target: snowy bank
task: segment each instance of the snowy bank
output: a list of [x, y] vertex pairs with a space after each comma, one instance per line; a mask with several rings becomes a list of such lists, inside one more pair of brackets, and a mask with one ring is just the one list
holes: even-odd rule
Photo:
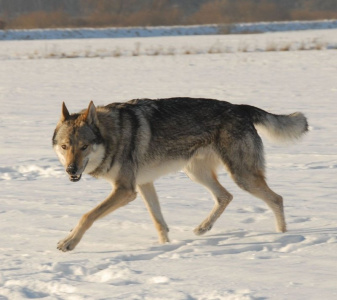
[[44, 29], [22, 30], [0, 30], [0, 40], [32, 40], [55, 39], [78, 39], [101, 38], [119, 38], [142, 37], [173, 36], [200, 35], [234, 34], [243, 33], [259, 33], [270, 32], [293, 31], [303, 30], [326, 29], [330, 29], [337, 28], [337, 20], [325, 20], [323, 21], [299, 21], [277, 22], [244, 23], [228, 25], [197, 25], [193, 26], [143, 27], [115, 28], [105, 28], [59, 29]]
[[81, 58], [105, 58], [112, 57], [116, 58], [148, 56], [167, 56], [221, 54], [231, 54], [231, 53], [296, 51], [319, 50], [337, 49], [337, 29], [330, 29], [326, 30], [314, 30], [283, 32], [273, 32], [262, 34], [217, 35], [162, 37], [138, 38], [89, 39], [77, 39], [55, 40], [49, 39], [45, 40], [15, 41], [5, 41], [0, 44], [0, 61], [10, 59], [58, 59]]

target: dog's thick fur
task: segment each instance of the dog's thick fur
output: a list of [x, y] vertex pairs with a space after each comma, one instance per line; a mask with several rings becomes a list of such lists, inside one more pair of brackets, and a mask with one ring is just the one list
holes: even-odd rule
[[215, 205], [207, 217], [194, 231], [198, 236], [210, 230], [232, 199], [232, 195], [217, 181], [217, 168], [220, 164], [225, 166], [238, 186], [266, 202], [275, 215], [277, 231], [286, 232], [286, 227], [282, 197], [273, 192], [266, 184], [264, 173], [264, 160], [263, 145], [256, 128], [262, 127], [273, 137], [280, 140], [293, 140], [298, 138], [308, 130], [307, 120], [302, 113], [294, 113], [290, 115], [275, 115], [250, 105], [235, 105], [228, 102], [208, 99], [171, 98], [158, 100], [138, 99], [123, 103], [115, 103], [96, 108], [92, 101], [86, 110], [71, 115], [63, 102], [61, 118], [55, 130], [53, 138], [53, 146], [71, 181], [79, 181], [83, 172], [107, 180], [113, 184], [113, 191], [104, 201], [83, 216], [69, 235], [58, 243], [58, 249], [65, 251], [73, 250], [84, 234], [96, 220], [127, 204], [136, 198], [137, 189], [144, 200], [159, 234], [160, 243], [168, 242], [168, 227], [163, 218], [153, 183], [155, 179], [165, 174], [182, 169], [191, 179], [205, 186], [214, 197]]

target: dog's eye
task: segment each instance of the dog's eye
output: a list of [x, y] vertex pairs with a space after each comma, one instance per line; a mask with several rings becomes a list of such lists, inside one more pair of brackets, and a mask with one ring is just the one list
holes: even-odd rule
[[87, 149], [88, 145], [85, 145], [81, 147], [82, 152], [83, 151]]
[[65, 145], [61, 145], [61, 148], [65, 150], [67, 149], [67, 146]]

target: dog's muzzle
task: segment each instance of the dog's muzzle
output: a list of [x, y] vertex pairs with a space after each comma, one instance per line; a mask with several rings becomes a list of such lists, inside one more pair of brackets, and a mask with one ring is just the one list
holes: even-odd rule
[[70, 175], [69, 177], [70, 181], [75, 182], [79, 181], [81, 178], [82, 174], [78, 175]]
[[69, 175], [69, 177], [70, 181], [75, 182], [79, 181], [81, 178], [82, 174], [76, 174], [78, 170], [77, 166], [75, 164], [71, 164], [67, 167], [66, 171]]

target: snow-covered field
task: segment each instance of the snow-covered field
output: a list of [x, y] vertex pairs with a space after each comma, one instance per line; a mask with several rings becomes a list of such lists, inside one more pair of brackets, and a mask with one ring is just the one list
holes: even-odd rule
[[99, 58], [133, 56], [168, 56], [202, 54], [217, 54], [224, 53], [253, 52], [294, 51], [317, 50], [333, 50], [337, 49], [337, 29], [331, 29], [327, 30], [317, 30], [297, 32], [284, 32], [244, 35], [214, 35], [192, 36], [162, 37], [134, 38], [92, 39], [56, 40], [51, 39], [26, 41], [4, 41], [0, 42], [0, 60], [17, 59], [72, 58]]
[[[101, 58], [29, 59], [33, 48], [38, 52], [51, 45], [44, 41], [1, 41], [0, 46], [0, 154], [0, 231], [0, 299], [176, 299], [197, 300], [228, 299], [250, 300], [254, 299], [337, 300], [337, 236], [336, 200], [337, 141], [336, 137], [337, 50], [228, 52], [210, 55], [206, 50], [202, 55], [124, 55]], [[72, 112], [82, 109], [93, 99], [96, 105], [142, 97], [158, 98], [172, 96], [208, 97], [255, 105], [276, 113], [289, 113], [300, 110], [308, 116], [311, 130], [305, 138], [295, 145], [274, 145], [264, 139], [267, 157], [268, 182], [273, 189], [284, 197], [289, 232], [283, 234], [275, 233], [273, 216], [263, 203], [240, 190], [223, 171], [220, 176], [221, 182], [235, 196], [233, 201], [211, 231], [202, 237], [194, 236], [193, 230], [208, 213], [213, 204], [209, 194], [200, 186], [192, 182], [182, 173], [171, 174], [159, 180], [156, 184], [164, 215], [170, 228], [171, 244], [158, 246], [156, 232], [140, 198], [128, 205], [94, 224], [73, 252], [63, 253], [56, 250], [56, 243], [66, 235], [82, 214], [92, 208], [111, 191], [108, 183], [84, 176], [80, 182], [72, 183], [68, 179], [51, 148], [51, 138], [54, 127], [60, 116], [61, 104], [64, 100]], [[52, 41], [60, 52], [96, 47], [96, 42], [102, 47], [134, 45], [135, 39], [87, 41]], [[206, 37], [168, 37], [164, 38], [140, 39], [139, 43], [176, 47], [183, 43], [200, 47], [207, 44]], [[317, 31], [286, 34], [283, 38], [301, 41], [316, 38]], [[253, 47], [256, 36], [244, 35], [241, 42]], [[337, 32], [324, 33], [328, 43]], [[268, 36], [272, 40], [284, 40], [279, 34]]]

